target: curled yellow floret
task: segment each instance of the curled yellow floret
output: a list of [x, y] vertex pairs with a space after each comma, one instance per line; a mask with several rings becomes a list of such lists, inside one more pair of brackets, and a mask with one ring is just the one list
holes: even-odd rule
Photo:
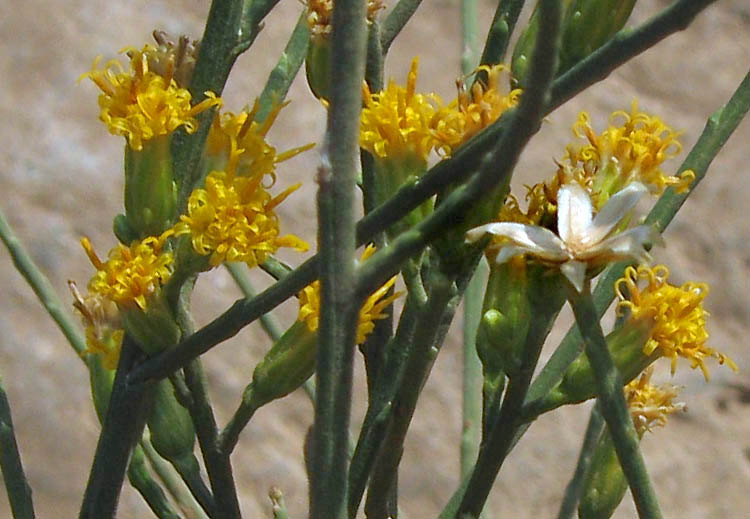
[[[396, 282], [395, 275], [376, 291], [366, 299], [360, 311], [356, 340], [357, 344], [363, 343], [368, 335], [374, 330], [374, 321], [388, 317], [383, 311], [403, 294], [399, 292], [387, 295]], [[316, 281], [306, 287], [298, 294], [299, 306], [298, 320], [306, 323], [309, 330], [313, 332], [318, 330], [320, 306], [320, 282]], [[374, 253], [376, 249], [373, 245], [368, 245], [362, 255], [361, 260], [364, 261]]]
[[442, 117], [443, 103], [440, 97], [435, 94], [420, 94], [416, 92], [418, 58], [414, 58], [404, 88], [391, 80], [385, 90], [377, 93], [371, 93], [367, 85], [363, 85], [363, 97], [364, 107], [361, 114], [360, 127], [360, 146], [377, 157], [383, 159], [407, 160], [415, 157], [426, 163], [429, 154], [441, 144], [436, 134]]
[[707, 284], [689, 282], [679, 287], [666, 283], [670, 272], [665, 265], [658, 265], [652, 268], [644, 266], [627, 268], [624, 274], [615, 284], [615, 291], [620, 300], [617, 305], [617, 314], [622, 315], [629, 310], [630, 318], [648, 323], [650, 327], [650, 337], [644, 348], [644, 354], [650, 355], [657, 350], [660, 355], [671, 360], [671, 373], [675, 373], [678, 357], [689, 359], [692, 368], [700, 367], [706, 380], [710, 378], [705, 362], [706, 357], [715, 357], [720, 364], [726, 364], [733, 370], [737, 370], [735, 363], [727, 356], [706, 345], [708, 334], [706, 327], [706, 318], [709, 314], [703, 307], [703, 300], [709, 292]]
[[[330, 36], [332, 27], [333, 5], [333, 0], [307, 0], [306, 3], [308, 12], [306, 19], [312, 35], [313, 39], [326, 39]], [[371, 22], [375, 20], [378, 11], [384, 8], [383, 0], [367, 0], [367, 20]]]
[[167, 76], [160, 75], [149, 69], [149, 58], [156, 50], [147, 44], [141, 51], [131, 47], [123, 50], [130, 58], [130, 70], [126, 72], [119, 61], [111, 60], [99, 69], [100, 57], [96, 58], [90, 71], [80, 77], [87, 77], [99, 87], [102, 92], [99, 97], [100, 119], [105, 123], [112, 134], [125, 136], [132, 150], [141, 150], [145, 141], [170, 133], [183, 126], [188, 133], [194, 132], [197, 127], [196, 115], [222, 102], [211, 92], [206, 92], [207, 99], [191, 107], [191, 94], [184, 88], [179, 87], [173, 76], [170, 68]]
[[206, 156], [222, 165], [226, 163], [233, 153], [236, 157], [236, 175], [249, 177], [270, 175], [272, 184], [275, 180], [275, 168], [277, 163], [285, 161], [296, 155], [313, 147], [314, 143], [288, 150], [280, 153], [266, 141], [266, 136], [281, 110], [288, 102], [275, 106], [262, 123], [258, 123], [255, 119], [260, 106], [257, 99], [252, 110], [238, 113], [225, 112], [215, 117], [208, 135], [206, 145]]
[[105, 262], [101, 261], [88, 238], [82, 238], [80, 242], [97, 271], [87, 285], [90, 293], [99, 295], [115, 303], [122, 308], [137, 306], [142, 310], [146, 309], [147, 299], [168, 281], [173, 271], [174, 258], [171, 252], [164, 250], [165, 241], [174, 231], [169, 230], [158, 237], [148, 237], [140, 241], [135, 241], [129, 247], [119, 244], [111, 249]]
[[187, 206], [187, 214], [181, 216], [181, 221], [174, 228], [176, 235], [190, 234], [194, 251], [201, 255], [210, 255], [209, 262], [213, 268], [224, 262], [244, 262], [253, 267], [263, 262], [281, 247], [291, 247], [299, 251], [307, 251], [308, 244], [294, 235], [279, 236], [279, 219], [273, 210], [301, 185], [291, 186], [273, 198], [263, 184], [264, 174], [259, 174], [249, 177], [235, 175], [239, 155], [236, 151], [227, 165], [227, 171], [213, 171], [206, 177], [205, 188], [195, 189], [189, 198]]
[[510, 69], [502, 63], [491, 67], [486, 65], [478, 68], [476, 72], [482, 74], [486, 74], [486, 81], [477, 80], [469, 89], [465, 86], [463, 78], [457, 81], [458, 91], [457, 99], [450, 103], [445, 111], [438, 132], [444, 147], [444, 151], [447, 155], [485, 128], [494, 122], [508, 109], [518, 104], [522, 91], [521, 89], [515, 89], [506, 94], [501, 90], [501, 79]]
[[680, 134], [667, 125], [660, 119], [639, 110], [637, 103], [634, 99], [630, 112], [617, 111], [612, 114], [609, 127], [598, 135], [591, 126], [588, 114], [582, 111], [573, 127], [573, 133], [588, 142], [583, 145], [570, 144], [567, 149], [566, 156], [572, 168], [584, 168], [588, 176], [609, 177], [608, 168], [613, 168], [618, 177], [615, 182], [607, 178], [601, 178], [599, 183], [616, 183], [619, 189], [632, 181], [639, 181], [658, 194], [662, 193], [667, 186], [672, 186], [679, 192], [684, 192], [695, 178], [694, 172], [690, 170], [683, 171], [678, 177], [666, 175], [660, 167], [664, 161], [677, 155], [682, 150], [678, 138]]
[[657, 426], [665, 426], [668, 415], [681, 411], [685, 411], [685, 403], [674, 401], [679, 392], [679, 388], [670, 384], [666, 384], [658, 386], [651, 384], [650, 380], [653, 373], [653, 366], [649, 366], [639, 378], [635, 379], [625, 386], [624, 391], [626, 400], [637, 432], [641, 435]]

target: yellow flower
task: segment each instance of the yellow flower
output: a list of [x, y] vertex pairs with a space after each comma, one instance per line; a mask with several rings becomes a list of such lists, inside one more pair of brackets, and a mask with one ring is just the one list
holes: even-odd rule
[[385, 90], [372, 94], [367, 85], [363, 85], [363, 97], [364, 107], [361, 114], [360, 127], [360, 146], [376, 157], [382, 159], [407, 160], [415, 158], [425, 163], [431, 151], [440, 144], [436, 131], [440, 122], [443, 105], [441, 98], [435, 94], [422, 94], [416, 93], [418, 58], [413, 59], [405, 87], [401, 87], [391, 80]]
[[225, 261], [242, 261], [253, 267], [264, 261], [281, 247], [292, 247], [299, 251], [306, 251], [309, 245], [295, 235], [279, 236], [279, 219], [273, 210], [291, 193], [300, 187], [300, 183], [292, 186], [273, 198], [263, 185], [263, 171], [251, 177], [236, 176], [237, 162], [240, 157], [239, 151], [235, 151], [227, 165], [227, 171], [212, 171], [205, 180], [205, 188], [194, 189], [188, 201], [186, 215], [181, 215], [181, 221], [173, 228], [176, 235], [190, 234], [194, 251], [201, 255], [211, 255], [209, 262], [213, 268]]
[[81, 295], [73, 281], [69, 281], [68, 283], [74, 299], [73, 305], [80, 315], [85, 328], [85, 332], [87, 348], [84, 353], [100, 355], [102, 366], [106, 369], [116, 369], [119, 358], [124, 331], [122, 325], [119, 310], [114, 302], [103, 297], [99, 294], [87, 294], [86, 298]]
[[655, 386], [650, 383], [650, 379], [653, 373], [653, 366], [649, 366], [640, 377], [631, 381], [624, 389], [625, 396], [634, 424], [639, 436], [657, 426], [664, 426], [668, 415], [680, 411], [684, 411], [686, 407], [684, 403], [674, 401], [679, 392], [679, 388], [670, 384]]
[[273, 184], [275, 180], [275, 165], [313, 147], [314, 143], [288, 150], [278, 154], [275, 148], [266, 142], [265, 137], [282, 109], [288, 102], [274, 107], [263, 123], [256, 122], [255, 118], [260, 106], [257, 99], [251, 111], [243, 111], [238, 114], [227, 112], [215, 116], [206, 143], [206, 155], [214, 169], [223, 169], [232, 153], [236, 153], [236, 175], [249, 177], [271, 175]]
[[168, 66], [166, 76], [159, 75], [149, 68], [149, 58], [156, 50], [148, 44], [141, 51], [133, 48], [123, 49], [130, 56], [130, 72], [125, 72], [121, 63], [116, 60], [108, 61], [101, 70], [99, 64], [101, 57], [96, 58], [90, 71], [82, 75], [79, 79], [87, 77], [99, 87], [102, 92], [99, 97], [100, 119], [105, 123], [112, 134], [125, 136], [131, 148], [135, 150], [141, 150], [144, 142], [159, 136], [166, 135], [183, 126], [188, 133], [194, 132], [197, 127], [196, 115], [222, 102], [211, 92], [206, 92], [207, 99], [196, 105], [191, 107], [191, 94], [184, 88], [180, 88], [172, 76], [173, 70]]
[[[706, 345], [708, 335], [705, 326], [708, 313], [703, 307], [702, 303], [708, 292], [707, 284], [689, 282], [679, 287], [668, 284], [669, 269], [662, 265], [658, 265], [652, 268], [641, 266], [637, 268], [629, 267], [622, 278], [615, 283], [615, 291], [620, 300], [617, 305], [617, 311], [621, 316], [627, 310], [630, 314], [629, 318], [646, 323], [651, 328], [650, 337], [644, 348], [644, 354], [650, 355], [657, 350], [660, 355], [671, 359], [671, 373], [675, 373], [678, 357], [689, 359], [692, 368], [700, 367], [706, 380], [709, 380], [709, 373], [705, 363], [705, 357], [715, 357], [721, 365], [725, 363], [736, 372], [737, 366], [730, 358]], [[643, 288], [638, 285], [641, 279], [647, 283]]]
[[515, 89], [506, 94], [502, 94], [500, 86], [502, 73], [509, 71], [508, 67], [502, 64], [491, 66], [480, 66], [476, 72], [485, 72], [487, 76], [487, 83], [476, 81], [469, 90], [464, 84], [462, 79], [458, 81], [458, 97], [448, 106], [437, 132], [443, 143], [443, 151], [447, 155], [485, 128], [494, 122], [508, 109], [516, 105], [522, 93], [522, 89]]
[[[326, 39], [331, 35], [333, 8], [333, 0], [307, 0], [306, 4], [308, 9], [307, 22], [310, 28], [313, 39]], [[384, 8], [382, 0], [368, 0], [367, 5], [367, 20], [371, 22], [375, 20], [378, 11]]]
[[[388, 317], [383, 311], [395, 300], [403, 294], [397, 291], [389, 296], [386, 295], [396, 283], [396, 275], [366, 299], [360, 311], [357, 332], [356, 343], [361, 344], [374, 329], [374, 321]], [[320, 282], [316, 281], [303, 289], [298, 295], [300, 307], [298, 317], [298, 321], [306, 322], [308, 329], [312, 332], [317, 331], [319, 324], [320, 300]], [[361, 260], [364, 261], [376, 252], [374, 246], [368, 245], [362, 255]]]
[[168, 281], [172, 273], [174, 260], [172, 253], [164, 250], [166, 239], [174, 232], [170, 229], [158, 237], [148, 237], [140, 241], [134, 241], [129, 247], [119, 244], [109, 251], [107, 262], [102, 262], [96, 254], [90, 241], [85, 236], [80, 242], [97, 271], [88, 284], [88, 291], [114, 302], [122, 308], [138, 307], [142, 310], [146, 309], [148, 297], [156, 293], [159, 288]]
[[637, 101], [633, 100], [631, 112], [617, 111], [612, 114], [610, 127], [598, 136], [589, 123], [589, 115], [582, 111], [572, 129], [575, 135], [588, 141], [586, 145], [578, 146], [572, 144], [568, 146], [565, 157], [572, 168], [581, 168], [585, 170], [585, 176], [594, 178], [593, 193], [602, 195], [601, 204], [605, 203], [607, 198], [632, 181], [638, 181], [648, 186], [653, 193], [661, 194], [667, 186], [672, 186], [679, 192], [684, 192], [695, 178], [695, 174], [690, 170], [683, 171], [678, 177], [665, 175], [660, 166], [664, 161], [677, 155], [682, 148], [678, 140], [679, 134], [655, 116], [639, 111]]

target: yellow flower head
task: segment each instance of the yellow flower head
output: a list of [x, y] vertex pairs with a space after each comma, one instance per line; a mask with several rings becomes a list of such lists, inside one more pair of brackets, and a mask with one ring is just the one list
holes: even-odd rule
[[[308, 9], [307, 20], [313, 38], [319, 40], [327, 40], [331, 34], [333, 9], [333, 0], [307, 0], [306, 3]], [[367, 20], [371, 22], [375, 20], [378, 11], [384, 8], [382, 0], [367, 0]]]
[[[357, 344], [363, 343], [368, 335], [374, 330], [374, 321], [388, 317], [383, 311], [394, 301], [401, 296], [402, 292], [396, 292], [387, 297], [387, 294], [396, 283], [396, 275], [366, 299], [360, 311], [356, 340]], [[309, 330], [313, 332], [318, 330], [320, 306], [320, 282], [316, 281], [303, 289], [298, 295], [300, 308], [297, 319], [306, 323]], [[374, 246], [368, 245], [362, 255], [361, 260], [364, 261], [376, 252]]]
[[598, 136], [589, 123], [589, 115], [582, 111], [573, 127], [573, 131], [576, 136], [589, 142], [584, 145], [569, 145], [565, 154], [572, 168], [583, 168], [587, 177], [597, 177], [593, 191], [603, 189], [607, 191], [601, 203], [606, 203], [606, 198], [632, 181], [638, 181], [646, 185], [655, 193], [661, 194], [667, 186], [672, 186], [679, 192], [684, 192], [695, 178], [694, 172], [687, 170], [681, 173], [678, 177], [665, 175], [660, 166], [664, 161], [677, 155], [682, 148], [678, 140], [680, 133], [676, 132], [657, 117], [639, 111], [637, 101], [633, 100], [631, 112], [617, 111], [612, 114], [610, 127]]
[[222, 103], [212, 92], [206, 92], [207, 99], [196, 105], [191, 107], [191, 94], [184, 88], [179, 87], [173, 76], [173, 67], [167, 67], [166, 76], [162, 76], [149, 68], [150, 58], [155, 57], [156, 49], [148, 44], [142, 49], [128, 48], [123, 50], [130, 58], [130, 72], [125, 72], [121, 63], [116, 60], [111, 60], [100, 70], [99, 65], [101, 57], [96, 58], [90, 71], [79, 78], [87, 77], [99, 87], [102, 92], [99, 97], [100, 119], [105, 123], [112, 134], [125, 136], [132, 150], [141, 150], [145, 141], [170, 133], [182, 126], [189, 134], [197, 129], [196, 114]]
[[291, 149], [278, 154], [275, 148], [266, 142], [266, 136], [281, 110], [288, 102], [274, 107], [263, 123], [256, 122], [255, 118], [260, 106], [257, 99], [251, 111], [243, 111], [238, 114], [227, 112], [216, 115], [209, 133], [206, 144], [206, 155], [215, 161], [211, 164], [225, 166], [231, 155], [236, 154], [236, 175], [250, 177], [270, 175], [272, 179], [271, 183], [275, 182], [275, 167], [277, 163], [285, 161], [296, 155], [313, 147], [312, 143], [304, 146]]
[[205, 180], [205, 188], [195, 189], [189, 198], [187, 206], [187, 214], [181, 216], [181, 222], [174, 227], [175, 235], [190, 234], [194, 251], [201, 255], [211, 255], [209, 262], [213, 268], [225, 261], [242, 261], [253, 267], [263, 262], [281, 247], [292, 247], [299, 251], [306, 251], [309, 245], [295, 235], [279, 236], [279, 219], [273, 210], [290, 194], [300, 187], [300, 183], [292, 186], [273, 198], [263, 185], [263, 172], [250, 177], [236, 175], [237, 163], [240, 157], [239, 151], [235, 151], [227, 164], [227, 171], [212, 171]]
[[[678, 357], [689, 359], [692, 368], [700, 367], [707, 381], [710, 377], [705, 362], [705, 357], [715, 357], [721, 365], [725, 363], [736, 372], [737, 367], [730, 358], [706, 345], [708, 335], [705, 326], [708, 313], [701, 304], [708, 293], [708, 285], [701, 283], [686, 283], [680, 287], [668, 284], [669, 269], [662, 265], [658, 265], [652, 268], [641, 266], [637, 268], [629, 267], [622, 278], [615, 283], [615, 291], [621, 301], [617, 305], [618, 315], [628, 310], [632, 319], [647, 323], [651, 328], [650, 337], [644, 348], [644, 354], [650, 355], [657, 350], [660, 355], [671, 359], [671, 373], [675, 373]], [[641, 279], [647, 283], [644, 287], [638, 286]]]
[[445, 147], [444, 151], [448, 154], [498, 119], [506, 110], [518, 104], [522, 91], [518, 89], [513, 90], [506, 94], [502, 93], [501, 80], [503, 73], [509, 71], [508, 67], [502, 64], [491, 66], [480, 66], [476, 72], [484, 72], [487, 76], [487, 82], [477, 81], [468, 89], [461, 78], [457, 81], [458, 97], [448, 107], [444, 113], [445, 117], [438, 131]]
[[124, 331], [122, 327], [119, 309], [114, 302], [97, 294], [87, 294], [86, 298], [81, 295], [73, 281], [69, 281], [68, 283], [74, 299], [73, 305], [81, 317], [85, 330], [87, 348], [84, 353], [100, 355], [102, 366], [106, 369], [116, 369], [119, 358]]
[[169, 230], [158, 237], [148, 237], [140, 241], [134, 241], [129, 247], [119, 244], [109, 251], [107, 262], [102, 262], [96, 254], [90, 241], [85, 236], [80, 242], [97, 271], [88, 284], [89, 292], [116, 303], [120, 308], [138, 307], [142, 310], [146, 309], [148, 297], [156, 293], [161, 286], [166, 283], [172, 274], [174, 259], [172, 253], [164, 250], [165, 241], [174, 231]]
[[670, 384], [658, 386], [653, 385], [649, 382], [653, 372], [653, 365], [643, 372], [639, 378], [635, 379], [625, 386], [624, 391], [626, 399], [634, 424], [639, 436], [657, 426], [664, 426], [668, 415], [680, 411], [684, 411], [686, 407], [684, 403], [674, 401], [679, 392], [679, 388]]
[[385, 90], [377, 93], [371, 93], [367, 85], [363, 85], [363, 97], [364, 107], [361, 114], [360, 127], [360, 146], [376, 157], [386, 159], [406, 160], [416, 158], [425, 163], [431, 151], [441, 144], [435, 134], [440, 122], [443, 108], [442, 100], [435, 94], [422, 94], [416, 93], [418, 58], [413, 59], [405, 87], [401, 87], [391, 80]]

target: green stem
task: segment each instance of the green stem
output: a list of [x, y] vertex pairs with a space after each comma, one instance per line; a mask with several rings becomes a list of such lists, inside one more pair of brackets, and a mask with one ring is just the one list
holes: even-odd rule
[[193, 360], [184, 370], [186, 384], [191, 393], [192, 399], [192, 405], [189, 410], [195, 426], [204, 461], [215, 500], [218, 516], [223, 519], [241, 519], [241, 514], [230, 459], [230, 452], [224, 452], [219, 448], [218, 431], [212, 407], [208, 396], [205, 377], [199, 360]]
[[161, 487], [155, 482], [147, 468], [145, 460], [145, 454], [140, 446], [136, 446], [131, 457], [128, 469], [128, 479], [132, 486], [139, 492], [155, 515], [160, 519], [181, 519], [169, 502]]
[[477, 38], [478, 26], [478, 0], [461, 0], [460, 5], [462, 35], [461, 42], [461, 70], [463, 75], [468, 75], [476, 68], [479, 59]]
[[348, 468], [347, 444], [349, 429], [354, 348], [360, 303], [365, 299], [357, 299], [355, 292], [355, 197], [359, 152], [359, 118], [362, 100], [361, 87], [365, 72], [367, 31], [365, 0], [351, 0], [334, 4], [331, 39], [330, 102], [324, 159], [318, 170], [318, 207], [320, 263], [321, 301], [317, 356], [315, 416], [312, 432], [310, 460], [315, 472], [310, 474], [310, 519], [343, 519], [346, 515]]
[[420, 5], [422, 0], [399, 0], [399, 2], [391, 9], [382, 25], [381, 38], [381, 44], [383, 55], [387, 55], [389, 48], [396, 37], [401, 31]]
[[481, 318], [483, 294], [486, 282], [488, 268], [486, 261], [481, 261], [466, 289], [463, 311], [464, 318], [463, 327], [462, 419], [462, 432], [460, 448], [460, 472], [462, 478], [466, 477], [471, 471], [477, 458], [481, 433], [482, 413], [482, 366], [477, 353], [476, 344], [477, 329]]
[[640, 518], [657, 519], [662, 517], [657, 498], [650, 481], [639, 446], [639, 438], [632, 421], [624, 395], [622, 379], [614, 363], [607, 347], [605, 338], [600, 326], [598, 315], [587, 283], [582, 293], [578, 294], [571, 289], [569, 300], [584, 341], [586, 354], [591, 364], [598, 390], [598, 403], [612, 438], [616, 452], [632, 493]]
[[34, 519], [35, 515], [33, 505], [31, 488], [26, 480], [14, 430], [9, 402], [0, 377], [0, 465], [10, 506], [14, 519]]
[[429, 298], [416, 320], [416, 328], [412, 339], [414, 346], [411, 350], [401, 383], [389, 413], [391, 417], [371, 478], [366, 505], [366, 516], [371, 517], [388, 517], [392, 510], [391, 493], [395, 484], [398, 468], [402, 455], [405, 438], [420, 394], [444, 339], [441, 333], [451, 323], [458, 299], [456, 285], [439, 271], [434, 271], [428, 281]]
[[78, 519], [114, 519], [117, 503], [123, 482], [131, 449], [140, 438], [146, 421], [146, 402], [144, 397], [149, 384], [130, 385], [128, 381], [128, 373], [143, 354], [129, 334], [124, 334], [119, 363], [114, 381], [106, 416], [103, 424]]
[[279, 58], [277, 64], [271, 72], [259, 99], [260, 108], [255, 117], [259, 123], [265, 120], [273, 107], [283, 102], [292, 83], [304, 61], [309, 44], [309, 37], [310, 33], [307, 21], [307, 14], [304, 9], [284, 50]]
[[558, 519], [573, 519], [582, 495], [584, 491], [584, 487], [589, 470], [600, 439], [605, 427], [604, 419], [597, 405], [592, 408], [588, 425], [585, 434], [574, 475], [566, 488], [562, 503], [558, 515]]
[[[225, 266], [236, 283], [242, 291], [246, 299], [253, 299], [257, 294], [251, 282], [248, 270], [244, 264], [234, 263], [226, 263]], [[276, 342], [284, 332], [272, 313], [269, 312], [259, 317], [260, 325], [272, 341]]]
[[[134, 381], [165, 377], [216, 345], [233, 336], [245, 326], [298, 292], [316, 279], [319, 259], [317, 255], [304, 262], [281, 282], [271, 286], [251, 301], [239, 300], [220, 316], [200, 330], [185, 339], [177, 347], [151, 359], [133, 374]], [[476, 169], [484, 158], [485, 170], [494, 168], [495, 164], [486, 158], [486, 152], [496, 144], [499, 137], [505, 135], [514, 111], [511, 110], [459, 149], [453, 158], [439, 162], [417, 182], [405, 185], [392, 197], [357, 223], [357, 244], [364, 244], [398, 221], [426, 200], [452, 184], [465, 181]], [[647, 48], [637, 42], [642, 33], [650, 34], [648, 45], [654, 45], [670, 34], [676, 32], [694, 17], [693, 0], [680, 0], [635, 31], [627, 31], [606, 44], [552, 83], [553, 94], [542, 113], [546, 115], [577, 93], [605, 77], [610, 72]], [[709, 1], [703, 0], [694, 3], [701, 9], [707, 7]], [[444, 213], [438, 222], [443, 223], [446, 219]], [[681, 8], [687, 6], [684, 12], [690, 15], [686, 18]]]
[[208, 519], [208, 516], [187, 488], [182, 479], [171, 464], [162, 458], [156, 452], [148, 438], [143, 437], [140, 442], [141, 447], [152, 468], [159, 478], [164, 484], [168, 492], [172, 497], [181, 511], [183, 511], [187, 517], [198, 519]]
[[497, 8], [494, 15], [480, 61], [480, 65], [494, 65], [501, 62], [506, 52], [509, 41], [515, 27], [517, 20], [526, 0], [499, 0]]
[[81, 356], [86, 349], [85, 339], [72, 316], [65, 309], [67, 305], [62, 304], [54, 289], [48, 279], [35, 264], [32, 259], [14, 233], [1, 210], [0, 211], [0, 237], [10, 253], [15, 267], [31, 287], [46, 310], [53, 319], [77, 354]]

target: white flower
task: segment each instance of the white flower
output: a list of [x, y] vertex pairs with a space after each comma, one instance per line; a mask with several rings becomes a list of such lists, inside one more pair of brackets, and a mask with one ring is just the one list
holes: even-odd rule
[[578, 291], [582, 291], [587, 267], [604, 264], [613, 261], [630, 258], [640, 263], [648, 263], [652, 259], [645, 248], [645, 244], [662, 242], [659, 234], [653, 227], [641, 225], [615, 235], [608, 237], [617, 226], [648, 190], [642, 183], [633, 182], [612, 196], [594, 217], [590, 194], [576, 182], [560, 186], [557, 197], [558, 236], [544, 227], [509, 222], [489, 223], [466, 232], [466, 242], [477, 242], [487, 233], [506, 239], [501, 245], [495, 261], [500, 265], [518, 254], [528, 254], [545, 263], [559, 265], [560, 270]]

